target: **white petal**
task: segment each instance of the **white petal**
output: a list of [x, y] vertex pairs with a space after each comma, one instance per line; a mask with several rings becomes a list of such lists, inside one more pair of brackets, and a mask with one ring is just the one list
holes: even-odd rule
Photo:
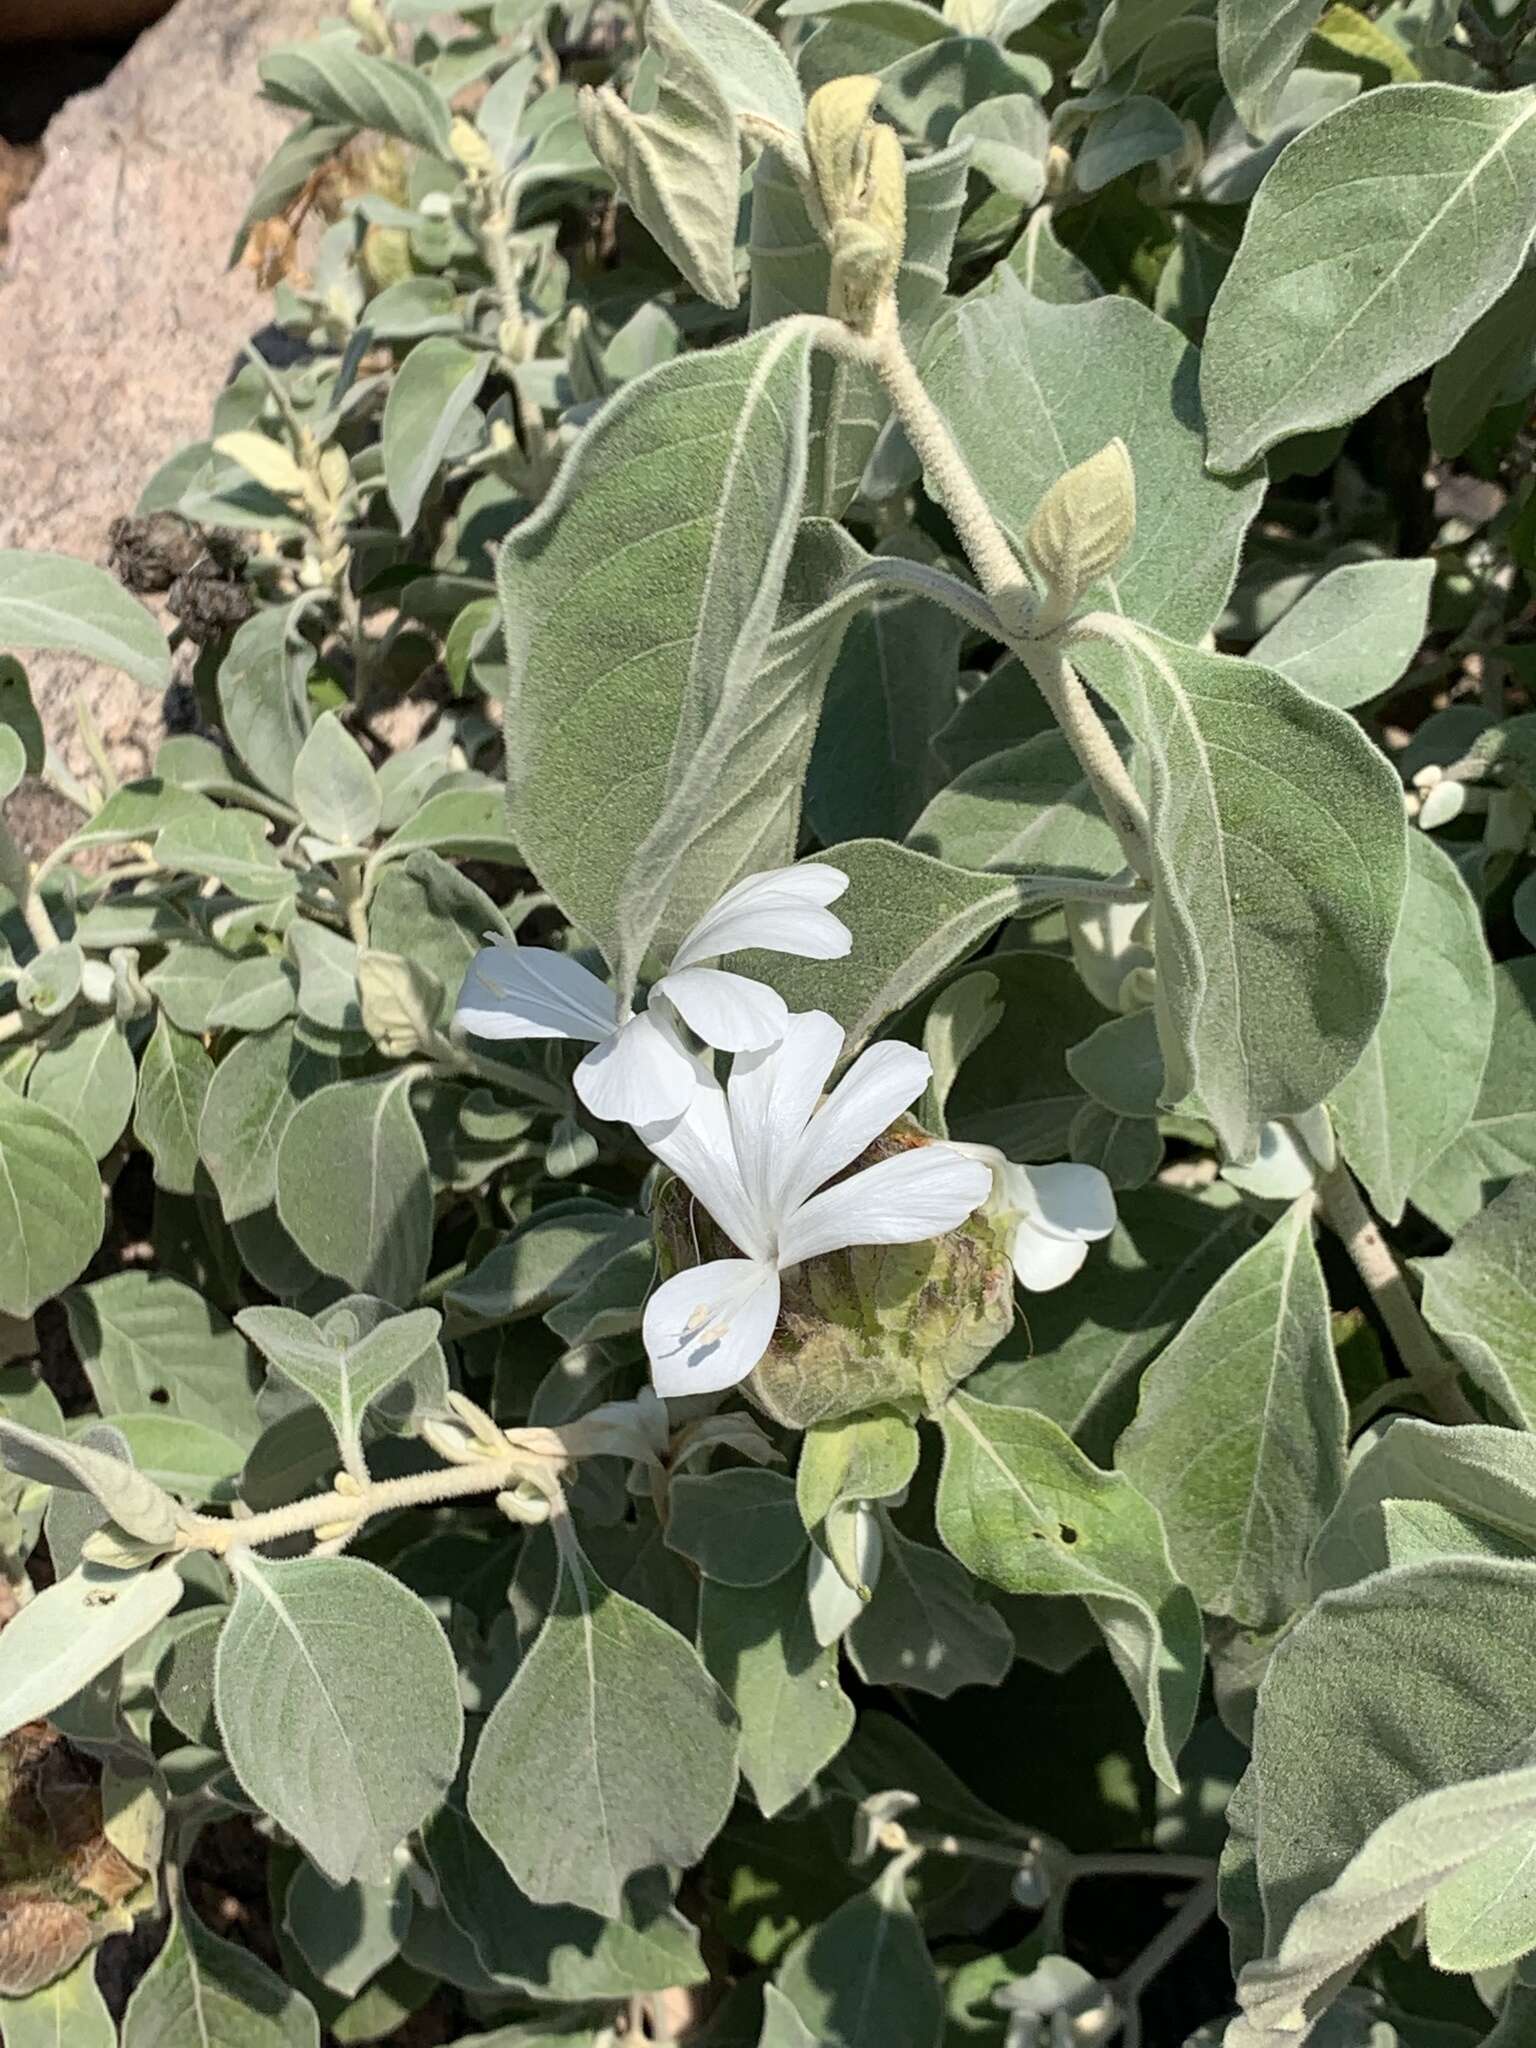
[[637, 1125], [638, 1134], [651, 1151], [682, 1180], [739, 1250], [748, 1256], [771, 1260], [772, 1237], [764, 1228], [740, 1172], [724, 1090], [701, 1061], [696, 1064], [694, 1090], [683, 1114], [673, 1120]]
[[[866, 1610], [867, 1601], [849, 1584], [826, 1553], [814, 1541], [809, 1548], [807, 1568], [807, 1600], [814, 1636], [823, 1649], [838, 1640]], [[856, 1507], [857, 1525], [854, 1540], [861, 1583], [871, 1588], [878, 1576], [884, 1546], [879, 1523], [869, 1505], [860, 1502]]]
[[1084, 1239], [1053, 1234], [1027, 1218], [1018, 1223], [1010, 1253], [1019, 1285], [1032, 1292], [1046, 1292], [1065, 1284], [1079, 1271], [1087, 1257], [1087, 1243]]
[[676, 1275], [653, 1293], [644, 1308], [643, 1336], [657, 1393], [668, 1398], [716, 1392], [740, 1382], [759, 1363], [771, 1340], [780, 1305], [779, 1278], [770, 1266], [743, 1259], [715, 1260]]
[[738, 950], [754, 948], [820, 959], [842, 958], [852, 949], [849, 929], [825, 908], [848, 888], [848, 876], [825, 863], [807, 863], [747, 877], [727, 891], [684, 938], [672, 960], [673, 971]]
[[765, 1052], [745, 1054], [734, 1060], [727, 1089], [730, 1118], [741, 1175], [770, 1242], [776, 1229], [778, 1188], [793, 1167], [795, 1151], [844, 1044], [844, 1031], [829, 1014], [816, 1011], [789, 1016], [781, 1043]]
[[635, 1017], [580, 1062], [573, 1077], [575, 1089], [590, 1112], [601, 1119], [640, 1126], [678, 1117], [686, 1108], [696, 1086], [697, 1066], [672, 1031], [647, 1012]]
[[478, 952], [469, 965], [456, 1007], [455, 1018], [470, 1034], [490, 1039], [569, 1038], [600, 1042], [617, 1029], [617, 1012], [612, 990], [571, 957], [543, 948], [498, 944]]
[[940, 1143], [907, 1151], [867, 1168], [808, 1200], [782, 1226], [779, 1244], [780, 1269], [833, 1250], [858, 1245], [913, 1243], [937, 1237], [956, 1228], [989, 1196], [992, 1174], [983, 1163], [963, 1158]]
[[798, 1206], [818, 1188], [858, 1157], [923, 1091], [933, 1070], [927, 1056], [916, 1048], [890, 1040], [871, 1047], [862, 1053], [813, 1117], [780, 1178], [779, 1202], [784, 1213]]
[[691, 967], [670, 973], [652, 989], [652, 1001], [658, 993], [671, 1003], [692, 1031], [706, 1044], [728, 1052], [761, 1051], [779, 1043], [790, 1015], [782, 997], [762, 983], [724, 970], [706, 967]]
[[1033, 1167], [1009, 1167], [1005, 1179], [1021, 1213], [1043, 1232], [1059, 1238], [1087, 1242], [1100, 1240], [1113, 1230], [1117, 1220], [1112, 1188], [1105, 1174], [1090, 1165], [1067, 1163]]

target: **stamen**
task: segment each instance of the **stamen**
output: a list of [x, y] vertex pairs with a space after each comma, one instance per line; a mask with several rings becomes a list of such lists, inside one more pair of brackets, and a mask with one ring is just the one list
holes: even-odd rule
[[684, 1326], [685, 1334], [693, 1334], [703, 1327], [708, 1321], [711, 1311], [708, 1304], [700, 1304], [691, 1313]]

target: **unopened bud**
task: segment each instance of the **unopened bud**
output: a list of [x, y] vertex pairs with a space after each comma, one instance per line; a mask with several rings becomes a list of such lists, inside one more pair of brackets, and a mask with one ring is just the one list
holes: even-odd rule
[[450, 127], [450, 147], [455, 158], [470, 176], [490, 177], [496, 174], [500, 168], [493, 150], [473, 122], [462, 116], [455, 116]]
[[813, 94], [806, 113], [807, 147], [825, 219], [825, 235], [831, 258], [828, 313], [861, 332], [869, 332], [879, 307], [893, 289], [906, 244], [905, 157], [895, 130], [871, 118], [880, 81], [865, 75], [833, 80]]
[[1031, 520], [1025, 536], [1026, 554], [1045, 589], [1032, 631], [1042, 635], [1062, 625], [1087, 591], [1114, 569], [1132, 543], [1136, 520], [1135, 482], [1129, 452], [1118, 436], [1096, 454], [1068, 471], [1050, 487]]

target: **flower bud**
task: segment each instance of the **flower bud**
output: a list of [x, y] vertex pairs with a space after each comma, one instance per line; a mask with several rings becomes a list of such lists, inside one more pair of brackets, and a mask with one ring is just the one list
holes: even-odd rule
[[[781, 1311], [768, 1352], [743, 1385], [748, 1398], [774, 1421], [797, 1430], [889, 1405], [912, 1418], [941, 1406], [951, 1390], [979, 1366], [1012, 1327], [1014, 1297], [1007, 1231], [980, 1211], [947, 1236], [914, 1244], [862, 1246], [824, 1254], [781, 1273]], [[668, 1181], [658, 1198], [654, 1217], [663, 1277], [708, 1260], [735, 1255], [736, 1249], [677, 1181]], [[849, 1173], [932, 1141], [910, 1117], [902, 1117], [848, 1169]]]
[[880, 81], [867, 75], [833, 80], [813, 94], [806, 114], [806, 141], [824, 217], [824, 234], [831, 257], [828, 312], [862, 333], [870, 331], [877, 310], [894, 287], [906, 240], [906, 167], [902, 145], [894, 130], [871, 117]]

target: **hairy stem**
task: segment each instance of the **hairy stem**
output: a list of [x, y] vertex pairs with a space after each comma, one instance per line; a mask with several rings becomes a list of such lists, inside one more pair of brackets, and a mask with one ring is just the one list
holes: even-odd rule
[[530, 1453], [509, 1448], [505, 1457], [491, 1457], [370, 1484], [356, 1492], [335, 1490], [252, 1516], [235, 1518], [192, 1515], [182, 1524], [187, 1547], [222, 1555], [236, 1549], [249, 1549], [338, 1523], [361, 1523], [380, 1514], [482, 1494], [504, 1491], [529, 1469]]
[[1145, 807], [1108, 732], [1076, 671], [1053, 637], [1034, 638], [1029, 627], [1036, 603], [1029, 579], [989, 506], [944, 418], [923, 385], [902, 338], [893, 299], [886, 300], [867, 344], [841, 329], [842, 340], [826, 337], [835, 351], [865, 362], [875, 371], [922, 466], [928, 490], [948, 514], [984, 594], [997, 617], [1004, 642], [1028, 670], [1073, 749], [1133, 872], [1151, 880], [1150, 827]]
[[1385, 1324], [1406, 1373], [1436, 1419], [1449, 1424], [1479, 1423], [1483, 1419], [1462, 1391], [1455, 1370], [1425, 1322], [1399, 1263], [1343, 1161], [1317, 1181], [1322, 1213], [1348, 1253]]

